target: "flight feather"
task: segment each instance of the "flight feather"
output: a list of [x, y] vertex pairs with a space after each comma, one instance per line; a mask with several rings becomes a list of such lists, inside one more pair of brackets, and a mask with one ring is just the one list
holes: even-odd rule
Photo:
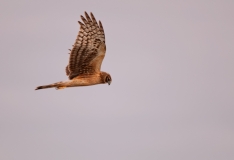
[[105, 55], [106, 46], [105, 43], [105, 36], [103, 27], [101, 22], [99, 20], [99, 25], [97, 22], [93, 14], [91, 12], [91, 18], [85, 11], [85, 17], [81, 16], [83, 23], [79, 21], [78, 22], [80, 25], [80, 29], [77, 37], [70, 54], [69, 63], [67, 67], [66, 68], [66, 73], [69, 77], [69, 79], [73, 79], [75, 77], [79, 75], [93, 74], [100, 71], [101, 64], [103, 59]]

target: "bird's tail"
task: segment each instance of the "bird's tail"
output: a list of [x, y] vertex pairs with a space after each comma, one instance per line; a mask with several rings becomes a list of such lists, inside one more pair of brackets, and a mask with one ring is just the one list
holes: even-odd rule
[[67, 88], [62, 86], [61, 87], [62, 82], [60, 82], [56, 83], [47, 85], [39, 86], [34, 90], [45, 89], [50, 88], [54, 88], [55, 86], [56, 89], [60, 89]]

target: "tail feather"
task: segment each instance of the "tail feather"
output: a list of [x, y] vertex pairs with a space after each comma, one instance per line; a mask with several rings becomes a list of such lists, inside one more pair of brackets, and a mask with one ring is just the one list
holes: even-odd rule
[[52, 88], [56, 87], [57, 89], [58, 85], [57, 83], [48, 85], [38, 86], [35, 90], [43, 89]]

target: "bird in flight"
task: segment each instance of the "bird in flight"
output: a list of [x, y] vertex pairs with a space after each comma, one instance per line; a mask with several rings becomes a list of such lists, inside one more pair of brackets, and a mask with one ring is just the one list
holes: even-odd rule
[[85, 17], [81, 16], [83, 23], [79, 21], [78, 22], [80, 25], [80, 30], [78, 34], [77, 38], [70, 53], [69, 62], [65, 69], [66, 74], [69, 78], [69, 80], [59, 82], [47, 85], [39, 86], [34, 90], [50, 88], [63, 89], [69, 87], [87, 86], [99, 84], [103, 84], [107, 83], [110, 85], [112, 81], [110, 74], [106, 73], [107, 72], [100, 71], [102, 62], [105, 56], [106, 49], [105, 40], [105, 36], [103, 27], [101, 21], [97, 22], [93, 14], [91, 12], [89, 16], [85, 11]]

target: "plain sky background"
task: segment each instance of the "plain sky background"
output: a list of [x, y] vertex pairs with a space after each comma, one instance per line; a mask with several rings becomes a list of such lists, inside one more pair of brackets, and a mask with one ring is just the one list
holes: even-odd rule
[[[105, 0], [42, 0], [38, 1], [22, 0], [0, 0], [0, 71], [1, 75], [0, 92], [0, 160], [7, 160], [172, 160], [234, 160], [234, 0], [228, 0], [138, 0], [121, 0], [117, 1]], [[102, 66], [102, 70], [110, 73], [113, 80], [111, 85], [98, 85], [89, 87], [73, 88], [62, 90], [51, 89], [35, 91], [36, 86], [52, 83], [67, 79], [65, 71], [69, 56], [68, 51], [74, 43], [79, 27], [77, 22], [84, 11], [93, 12], [97, 20], [101, 20], [106, 34], [107, 52]]]

